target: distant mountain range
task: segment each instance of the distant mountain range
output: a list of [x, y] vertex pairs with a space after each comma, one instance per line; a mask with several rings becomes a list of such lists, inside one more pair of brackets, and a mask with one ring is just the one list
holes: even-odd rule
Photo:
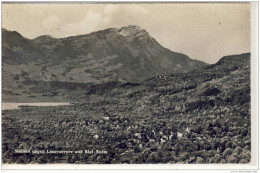
[[164, 74], [169, 74], [179, 72], [188, 72], [206, 65], [206, 63], [191, 59], [187, 56], [183, 54], [174, 52], [161, 46], [155, 39], [151, 37], [147, 31], [138, 26], [132, 25], [119, 28], [110, 28], [105, 30], [99, 31], [84, 35], [75, 36], [64, 38], [54, 38], [48, 35], [44, 35], [33, 39], [28, 39], [24, 37], [16, 31], [9, 31], [2, 28], [2, 40], [3, 84], [5, 87], [12, 86], [14, 80], [18, 81], [31, 80], [56, 81], [60, 81], [86, 83], [92, 82], [97, 83], [112, 81], [139, 82], [157, 75]]

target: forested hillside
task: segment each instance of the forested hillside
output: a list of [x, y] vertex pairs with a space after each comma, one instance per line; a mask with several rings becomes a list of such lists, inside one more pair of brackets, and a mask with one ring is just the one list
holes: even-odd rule
[[[50, 82], [42, 81], [24, 80], [21, 87], [28, 95], [51, 98], [61, 97], [73, 103], [69, 106], [47, 107], [24, 107], [20, 109], [3, 111], [2, 119], [3, 139], [2, 147], [3, 163], [108, 163], [235, 163], [249, 163], [251, 158], [251, 152], [250, 67], [250, 53], [223, 57], [220, 61], [215, 64], [205, 66], [187, 73], [178, 73], [158, 75], [140, 82], [106, 82], [97, 84], [93, 83], [79, 83], [55, 81]], [[15, 153], [15, 149], [26, 149], [30, 151], [40, 150], [45, 152], [50, 150], [61, 151], [65, 150], [74, 151], [83, 150], [83, 153], [61, 154], [41, 154], [29, 153], [25, 154]], [[84, 150], [95, 151], [91, 154]]]

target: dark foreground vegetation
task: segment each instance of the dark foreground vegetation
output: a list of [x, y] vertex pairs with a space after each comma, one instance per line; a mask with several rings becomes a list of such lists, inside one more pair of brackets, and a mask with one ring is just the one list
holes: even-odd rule
[[[22, 94], [34, 95], [38, 97], [61, 97], [72, 102], [71, 106], [45, 107], [24, 107], [22, 109], [2, 111], [2, 155], [3, 163], [17, 163], [21, 164], [32, 163], [103, 163], [107, 164], [122, 163], [249, 163], [251, 158], [250, 72], [250, 54], [244, 54], [239, 56], [225, 57], [215, 64], [187, 73], [157, 76], [141, 83], [121, 83], [113, 82], [95, 85], [89, 84], [58, 82], [24, 81]], [[73, 151], [73, 153], [46, 153], [46, 151]], [[18, 153], [22, 150], [29, 150], [29, 153]], [[36, 151], [44, 151], [45, 153], [32, 153]]]

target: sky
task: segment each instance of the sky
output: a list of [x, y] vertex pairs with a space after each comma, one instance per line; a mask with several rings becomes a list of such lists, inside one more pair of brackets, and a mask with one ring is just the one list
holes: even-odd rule
[[41, 4], [37, 3], [21, 3], [17, 4], [13, 3], [2, 3], [2, 28], [18, 32], [24, 36], [31, 39], [41, 35], [50, 35], [57, 38], [86, 34], [96, 31], [108, 28], [117, 28], [134, 24], [143, 28], [164, 47], [176, 52], [187, 54], [190, 58], [200, 60], [209, 63], [215, 63], [223, 56], [250, 52], [250, 3], [122, 3], [79, 3], [66, 4], [58, 3], [45, 3]]

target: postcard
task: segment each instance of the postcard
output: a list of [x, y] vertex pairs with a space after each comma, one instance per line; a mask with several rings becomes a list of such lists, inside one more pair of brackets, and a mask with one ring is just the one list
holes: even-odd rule
[[253, 2], [215, 3], [211, 2], [199, 3], [154, 2], [48, 2], [2, 2], [2, 169], [156, 169], [258, 169], [258, 106], [257, 89], [258, 69], [257, 34], [258, 30], [257, 19], [258, 4]]

